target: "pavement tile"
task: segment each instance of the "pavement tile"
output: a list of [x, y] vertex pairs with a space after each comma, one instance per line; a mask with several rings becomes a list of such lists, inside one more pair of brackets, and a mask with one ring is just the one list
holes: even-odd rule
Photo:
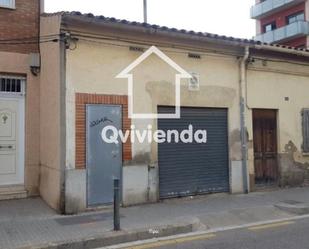
[[[125, 208], [121, 209], [121, 223], [123, 231], [130, 231], [140, 229], [154, 229], [162, 226], [173, 225], [180, 223], [200, 224], [201, 229], [213, 228], [222, 226], [239, 225], [254, 222], [291, 217], [292, 214], [285, 212], [274, 207], [275, 204], [288, 200], [295, 203], [300, 202], [309, 203], [309, 188], [296, 188], [292, 189], [284, 189], [268, 192], [257, 192], [246, 195], [236, 195], [220, 194], [170, 200], [154, 204], [149, 204]], [[65, 241], [79, 240], [85, 238], [101, 236], [111, 231], [113, 227], [112, 214], [110, 210], [91, 212], [70, 216], [63, 216], [58, 214], [51, 209], [39, 198], [5, 201], [0, 201], [0, 248], [5, 249], [18, 248]]]

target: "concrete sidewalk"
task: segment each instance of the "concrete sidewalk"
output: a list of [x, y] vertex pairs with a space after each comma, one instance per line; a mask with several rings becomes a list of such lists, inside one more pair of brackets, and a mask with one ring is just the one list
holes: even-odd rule
[[13, 248], [90, 248], [142, 239], [216, 228], [241, 225], [257, 222], [287, 218], [297, 215], [297, 213], [288, 212], [276, 207], [281, 203], [303, 205], [309, 204], [309, 188], [296, 188], [279, 190], [268, 192], [257, 192], [246, 195], [236, 195], [220, 194], [170, 200], [155, 204], [149, 204], [121, 209], [121, 222], [122, 232], [112, 232], [113, 227], [111, 210], [92, 212], [71, 216], [62, 216], [57, 214], [52, 210], [39, 198], [13, 201], [0, 201], [0, 248], [6, 249]]

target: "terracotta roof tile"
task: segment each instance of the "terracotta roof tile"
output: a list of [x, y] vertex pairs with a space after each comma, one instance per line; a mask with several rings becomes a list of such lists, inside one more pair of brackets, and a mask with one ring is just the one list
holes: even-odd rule
[[167, 32], [186, 34], [192, 36], [196, 36], [217, 39], [225, 41], [236, 42], [250, 45], [254, 44], [259, 45], [265, 45], [284, 48], [292, 50], [302, 51], [309, 52], [309, 50], [304, 48], [297, 48], [283, 45], [275, 44], [271, 44], [265, 43], [251, 39], [237, 38], [229, 36], [215, 34], [204, 32], [189, 31], [184, 29], [170, 28], [165, 26], [161, 26], [153, 24], [143, 23], [134, 21], [130, 21], [122, 19], [122, 20], [111, 17], [111, 18], [100, 15], [97, 16], [91, 13], [84, 14], [78, 11], [74, 11], [70, 12], [60, 11], [62, 12], [50, 13], [43, 13], [42, 16], [53, 16], [57, 15], [65, 17], [78, 17], [86, 19], [92, 19], [92, 20], [104, 23], [113, 23], [132, 26], [137, 26], [145, 28], [158, 30], [161, 31], [169, 31]]

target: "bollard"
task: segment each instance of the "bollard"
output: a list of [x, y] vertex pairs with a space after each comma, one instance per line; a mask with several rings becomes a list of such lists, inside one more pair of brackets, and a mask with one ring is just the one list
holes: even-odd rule
[[120, 180], [118, 179], [114, 179], [114, 231], [119, 231], [120, 229]]

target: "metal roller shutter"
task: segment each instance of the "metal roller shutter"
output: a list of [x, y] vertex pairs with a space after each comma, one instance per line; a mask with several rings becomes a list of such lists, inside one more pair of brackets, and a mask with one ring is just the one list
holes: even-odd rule
[[[184, 129], [188, 129], [189, 124], [193, 124], [194, 130], [201, 129], [207, 129], [207, 143], [200, 144], [195, 142], [191, 143], [158, 143], [158, 150], [159, 176], [159, 182], [160, 198], [165, 198], [192, 195], [204, 193], [225, 192], [229, 192], [228, 147], [227, 109], [205, 108], [191, 108], [183, 107], [181, 110], [181, 119], [158, 119], [158, 129], [166, 131], [169, 130], [177, 130], [180, 132]], [[174, 107], [158, 107], [158, 113], [171, 113], [175, 111]]]

